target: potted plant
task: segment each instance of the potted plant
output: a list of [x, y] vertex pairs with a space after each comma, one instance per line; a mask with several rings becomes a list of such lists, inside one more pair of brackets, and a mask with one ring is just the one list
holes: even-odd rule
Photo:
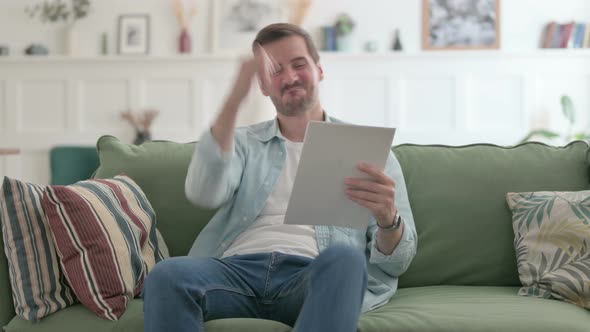
[[568, 127], [567, 132], [562, 134], [548, 129], [535, 129], [528, 133], [519, 143], [522, 143], [537, 138], [542, 138], [546, 140], [553, 140], [561, 138], [562, 143], [567, 143], [573, 140], [579, 140], [590, 141], [590, 128], [573, 134], [573, 128], [576, 121], [576, 112], [571, 97], [567, 95], [562, 95], [560, 102], [561, 102], [562, 114], [566, 119], [568, 123]]
[[146, 109], [138, 112], [128, 111], [122, 112], [121, 117], [131, 124], [135, 131], [135, 138], [133, 144], [138, 145], [148, 141], [152, 140], [151, 129], [152, 124], [160, 111], [153, 109]]
[[351, 16], [345, 13], [338, 15], [335, 25], [334, 25], [336, 33], [336, 44], [337, 50], [341, 51], [345, 51], [350, 50], [351, 45], [351, 36], [353, 32], [355, 27], [355, 23]]
[[31, 18], [38, 16], [45, 23], [65, 23], [65, 29], [64, 44], [65, 54], [72, 55], [75, 51], [73, 33], [74, 24], [79, 20], [87, 16], [91, 7], [90, 0], [48, 0], [34, 5], [25, 7], [25, 11]]

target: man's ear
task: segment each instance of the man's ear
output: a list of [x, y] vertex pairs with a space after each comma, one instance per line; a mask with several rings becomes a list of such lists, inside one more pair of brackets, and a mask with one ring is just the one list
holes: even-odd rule
[[324, 74], [322, 65], [318, 62], [317, 65], [319, 77], [319, 81], [322, 81], [324, 77]]
[[263, 95], [268, 97], [269, 96], [268, 89], [263, 81], [260, 76], [261, 75], [256, 75], [258, 83], [258, 87], [259, 86], [261, 91]]

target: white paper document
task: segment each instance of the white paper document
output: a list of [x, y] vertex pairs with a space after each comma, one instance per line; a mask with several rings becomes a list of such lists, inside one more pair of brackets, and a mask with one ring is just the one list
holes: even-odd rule
[[362, 229], [366, 229], [370, 216], [370, 211], [347, 198], [345, 191], [345, 178], [350, 177], [369, 179], [368, 175], [358, 170], [358, 162], [366, 162], [382, 169], [384, 168], [391, 148], [396, 128], [374, 127], [311, 121], [308, 126], [297, 172], [285, 217], [285, 224], [318, 225], [328, 225]]

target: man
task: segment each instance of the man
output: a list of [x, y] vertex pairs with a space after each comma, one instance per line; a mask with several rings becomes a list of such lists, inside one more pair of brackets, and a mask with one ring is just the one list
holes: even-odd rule
[[[317, 50], [310, 37], [304, 30], [289, 24], [274, 24], [261, 29], [253, 44], [254, 58], [243, 62], [232, 90], [211, 129], [202, 136], [189, 167], [185, 188], [188, 199], [196, 205], [220, 209], [198, 237], [188, 257], [171, 258], [157, 264], [148, 276], [144, 286], [145, 331], [203, 331], [204, 321], [222, 318], [247, 317], [279, 321], [294, 327], [295, 331], [355, 331], [360, 314], [386, 303], [396, 290], [398, 277], [407, 269], [416, 251], [417, 237], [400, 166], [391, 153], [385, 171], [366, 164], [359, 164], [359, 169], [369, 175], [372, 180], [346, 179], [346, 193], [351, 201], [370, 210], [373, 217], [366, 232], [348, 228], [329, 226], [287, 225], [283, 221], [298, 163], [307, 124], [312, 120], [335, 122], [323, 110], [319, 99], [318, 86], [324, 75]], [[236, 118], [241, 103], [249, 92], [257, 73], [263, 94], [270, 97], [277, 110], [276, 119], [244, 128], [235, 129]]]

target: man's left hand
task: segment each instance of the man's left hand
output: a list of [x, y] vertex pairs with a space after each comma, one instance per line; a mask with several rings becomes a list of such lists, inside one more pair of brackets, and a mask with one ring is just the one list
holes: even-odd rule
[[395, 181], [381, 170], [367, 163], [359, 163], [358, 168], [361, 171], [369, 175], [370, 179], [349, 178], [345, 180], [347, 196], [353, 201], [360, 205], [369, 209], [379, 226], [386, 228], [392, 226], [393, 219], [397, 212], [395, 205]]

